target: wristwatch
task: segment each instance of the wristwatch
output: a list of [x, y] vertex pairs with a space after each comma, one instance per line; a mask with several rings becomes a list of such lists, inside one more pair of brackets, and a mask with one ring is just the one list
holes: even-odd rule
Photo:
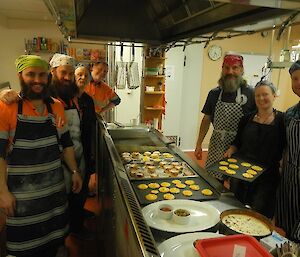
[[72, 174], [72, 175], [76, 173], [79, 173], [80, 175], [80, 170], [78, 169], [73, 169], [75, 170], [71, 170]]

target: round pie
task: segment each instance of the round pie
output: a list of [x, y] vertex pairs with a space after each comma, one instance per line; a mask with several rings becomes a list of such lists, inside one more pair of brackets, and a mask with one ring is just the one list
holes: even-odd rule
[[157, 190], [151, 190], [151, 192], [150, 190], [151, 194], [158, 194], [160, 192]]
[[219, 169], [223, 171], [227, 170], [229, 168], [226, 166], [219, 166]]
[[200, 188], [200, 186], [198, 185], [193, 184], [193, 185], [188, 186], [191, 187], [189, 188], [195, 191], [198, 191]]
[[144, 184], [140, 184], [137, 186], [138, 188], [143, 190], [148, 188], [148, 185]]
[[167, 187], [160, 187], [159, 190], [160, 192], [165, 193], [169, 192], [171, 190]]
[[152, 183], [148, 184], [148, 187], [152, 189], [156, 189], [160, 187], [161, 186], [157, 183]]
[[169, 192], [173, 194], [176, 194], [180, 192], [180, 189], [178, 188], [173, 187], [172, 189], [171, 187]]
[[190, 185], [196, 184], [195, 183], [195, 181], [193, 180], [187, 180], [186, 179], [185, 184]]
[[256, 171], [262, 171], [263, 169], [259, 166], [253, 166], [250, 168]]
[[192, 194], [192, 191], [188, 190], [183, 190], [182, 194], [185, 196], [192, 196], [193, 192]]
[[251, 164], [246, 162], [242, 162], [241, 165], [245, 167], [250, 167], [251, 165]]
[[167, 193], [163, 195], [164, 199], [169, 200], [171, 200], [175, 198], [175, 196], [174, 195], [170, 193]]
[[238, 169], [240, 167], [238, 165], [234, 164], [229, 164], [229, 168], [234, 169]]
[[220, 161], [219, 164], [223, 166], [226, 165], [230, 164], [229, 163], [225, 161]]
[[176, 186], [177, 187], [182, 189], [186, 187], [186, 185], [182, 183], [177, 183]]
[[209, 196], [213, 194], [213, 192], [209, 189], [204, 189], [200, 192], [204, 195]]
[[161, 185], [163, 187], [169, 187], [171, 184], [168, 182], [162, 182]]
[[246, 171], [248, 173], [252, 175], [257, 175], [257, 172], [253, 170], [250, 169]]
[[157, 199], [157, 195], [155, 194], [147, 194], [145, 197], [147, 200], [152, 201], [156, 200]]
[[236, 174], [236, 171], [235, 171], [231, 169], [227, 169], [225, 172], [228, 174], [232, 175]]
[[246, 173], [241, 174], [243, 175], [243, 177], [248, 178], [253, 178], [253, 175], [246, 172]]
[[237, 163], [237, 160], [233, 158], [230, 158], [226, 160], [229, 162], [232, 163]]
[[173, 180], [172, 181], [173, 184], [177, 184], [181, 183], [181, 181], [177, 179]]

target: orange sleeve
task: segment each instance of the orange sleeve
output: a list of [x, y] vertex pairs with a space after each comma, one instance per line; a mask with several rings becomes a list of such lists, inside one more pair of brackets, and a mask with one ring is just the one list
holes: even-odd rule
[[116, 96], [116, 95], [115, 91], [106, 84], [105, 85], [105, 93], [106, 99], [110, 100]]
[[14, 108], [14, 104], [8, 105], [1, 101], [0, 102], [0, 138], [3, 139], [7, 140], [9, 137], [10, 128], [10, 124], [13, 118], [15, 118], [15, 119], [17, 118], [12, 115], [12, 111], [10, 111]]
[[63, 105], [62, 104], [59, 100], [55, 99], [52, 100], [54, 100], [54, 104], [52, 104], [53, 113], [55, 116], [56, 122], [56, 126], [59, 130], [60, 129], [64, 128], [67, 123]]

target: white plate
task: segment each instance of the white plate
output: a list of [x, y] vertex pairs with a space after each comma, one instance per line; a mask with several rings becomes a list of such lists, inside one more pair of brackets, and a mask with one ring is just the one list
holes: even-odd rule
[[189, 233], [176, 236], [170, 238], [162, 243], [158, 246], [158, 250], [161, 256], [164, 257], [199, 257], [199, 255], [193, 245], [193, 242], [198, 239], [214, 238], [223, 236], [225, 235], [208, 232], [199, 232], [195, 233]]
[[[220, 212], [214, 207], [206, 203], [190, 200], [181, 200], [168, 200], [156, 202], [146, 206], [142, 210], [143, 215], [148, 225], [153, 228], [164, 231], [180, 233], [201, 231], [212, 227], [216, 225], [219, 221]], [[183, 225], [174, 223], [173, 219], [165, 220], [158, 217], [157, 214], [158, 209], [161, 204], [166, 204], [171, 205], [174, 209], [184, 209], [188, 210], [191, 214], [188, 224]]]

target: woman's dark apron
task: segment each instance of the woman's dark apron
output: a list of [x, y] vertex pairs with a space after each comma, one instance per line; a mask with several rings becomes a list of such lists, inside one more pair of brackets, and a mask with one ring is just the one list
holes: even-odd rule
[[8, 176], [7, 180], [9, 191], [16, 197], [16, 209], [13, 217], [7, 217], [7, 253], [14, 256], [30, 255], [49, 247], [57, 247], [63, 244], [63, 240], [67, 229], [67, 200], [58, 142], [58, 136], [55, 124], [55, 121], [50, 104], [47, 103], [48, 115], [44, 117], [40, 116], [27, 116], [23, 114], [23, 101], [19, 101], [18, 106], [17, 123], [11, 151], [8, 156], [7, 163], [7, 170]]

